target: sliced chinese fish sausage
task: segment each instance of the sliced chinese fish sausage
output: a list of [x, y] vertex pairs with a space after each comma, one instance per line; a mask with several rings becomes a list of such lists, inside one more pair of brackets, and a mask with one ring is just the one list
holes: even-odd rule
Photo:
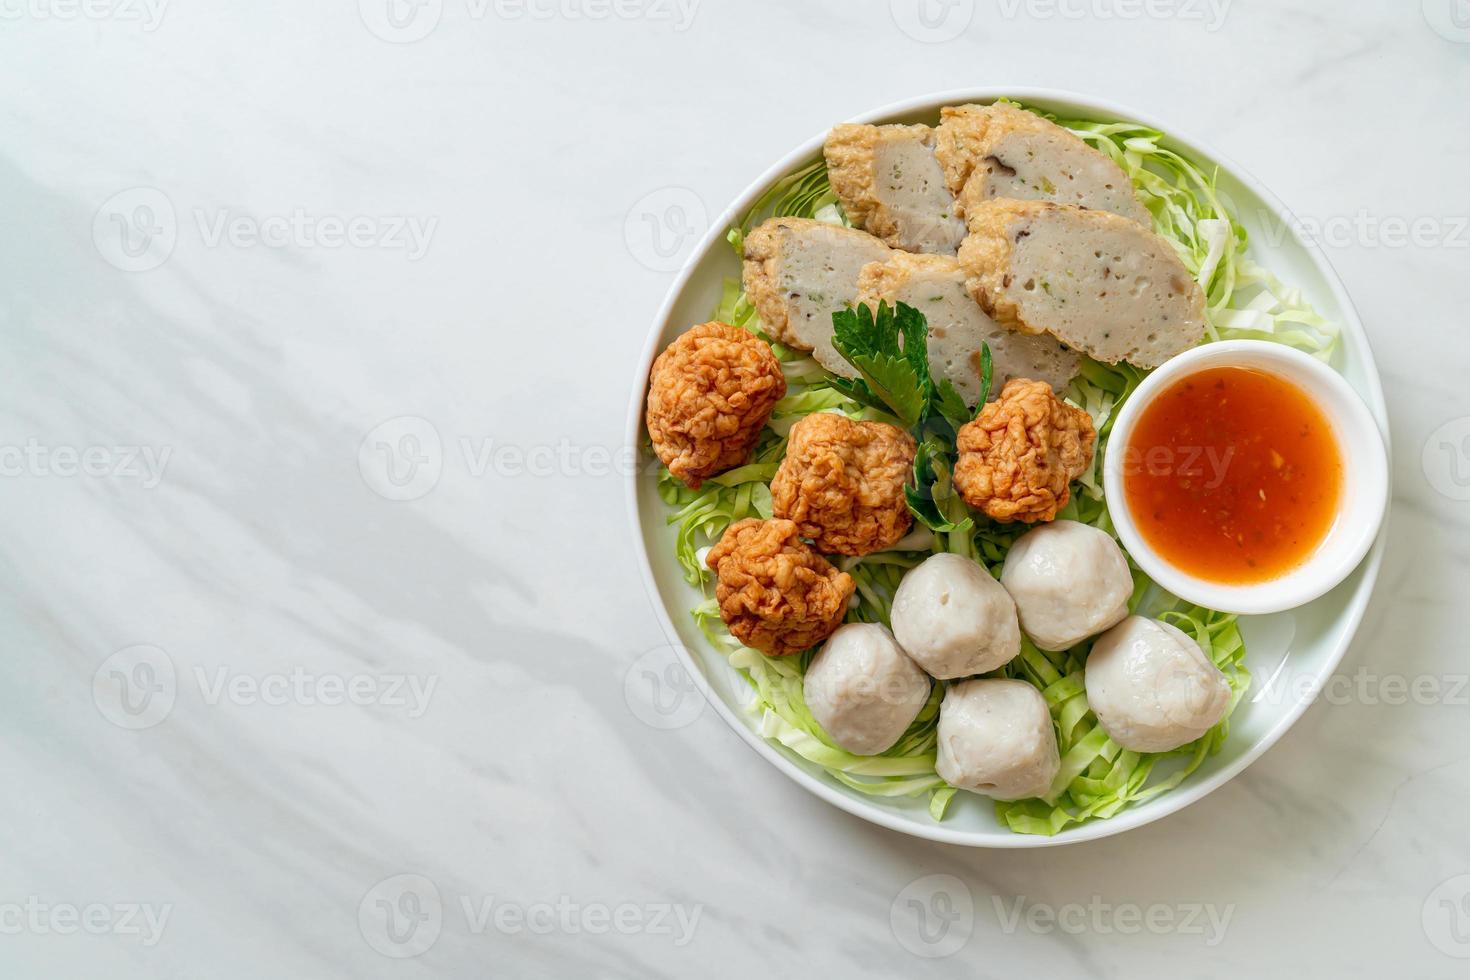
[[1128, 177], [1112, 159], [1067, 130], [1031, 112], [1009, 104], [999, 103], [990, 106], [970, 105], [943, 108], [936, 136], [936, 152], [951, 192], [957, 197], [962, 217], [984, 202], [997, 199], [1047, 200], [1111, 212], [1151, 228], [1151, 215], [1139, 200]]
[[935, 154], [934, 131], [926, 125], [870, 125], [844, 124], [833, 128], [825, 144], [825, 154], [831, 186], [853, 224], [884, 240], [890, 246], [910, 252], [954, 255], [967, 230], [956, 211], [955, 201]]
[[1127, 362], [1150, 369], [1201, 342], [1205, 331], [1204, 294], [1169, 243], [1136, 223], [1109, 213], [1037, 201], [992, 201], [969, 214], [970, 233], [958, 255], [972, 296], [997, 322], [1031, 333], [1046, 333], [1071, 348], [1107, 363]]
[[766, 220], [745, 238], [742, 285], [770, 335], [790, 347], [811, 352], [817, 361], [830, 372], [846, 377], [856, 377], [856, 371], [838, 354], [832, 344], [832, 313], [851, 307], [857, 299], [859, 273], [869, 263], [886, 260], [894, 250], [865, 232], [811, 219], [785, 217]]

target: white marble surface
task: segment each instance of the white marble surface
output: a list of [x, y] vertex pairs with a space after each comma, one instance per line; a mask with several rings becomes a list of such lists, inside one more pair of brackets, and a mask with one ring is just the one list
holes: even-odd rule
[[[1470, 722], [1464, 611], [1470, 576], [1470, 353], [1463, 290], [1469, 272], [1470, 8], [1463, 0], [1219, 1], [955, 0], [924, 28], [909, 3], [427, 0], [390, 22], [384, 0], [247, 4], [208, 0], [8, 0], [0, 4], [3, 379], [0, 389], [0, 607], [9, 656], [0, 699], [0, 973], [8, 977], [398, 977], [895, 976], [925, 968], [946, 976], [1465, 976], [1470, 946]], [[758, 760], [709, 709], [661, 731], [629, 707], [624, 676], [664, 639], [638, 578], [620, 478], [608, 474], [639, 349], [672, 274], [647, 234], [644, 214], [697, 230], [774, 158], [829, 123], [901, 97], [977, 84], [1068, 88], [1135, 104], [1217, 143], [1330, 235], [1329, 252], [1372, 334], [1391, 405], [1396, 496], [1382, 586], [1341, 671], [1431, 679], [1438, 694], [1402, 705], [1386, 686], [1314, 706], [1281, 743], [1232, 784], [1180, 814], [1117, 839], [1039, 852], [977, 852], [905, 839], [828, 808]], [[973, 923], [925, 945], [903, 924], [909, 898], [930, 899], [951, 873], [973, 900]], [[428, 458], [389, 483], [380, 442]], [[443, 911], [404, 895], [429, 881]], [[393, 935], [378, 900], [399, 901]], [[908, 948], [954, 955], [923, 965]]]

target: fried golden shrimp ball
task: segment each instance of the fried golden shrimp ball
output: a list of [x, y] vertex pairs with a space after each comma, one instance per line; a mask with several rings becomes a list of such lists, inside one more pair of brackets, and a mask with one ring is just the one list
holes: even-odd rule
[[825, 641], [841, 624], [857, 584], [851, 576], [835, 568], [800, 538], [797, 524], [787, 520], [764, 520], [749, 518], [731, 525], [708, 555], [707, 564], [717, 575], [716, 595], [722, 618], [733, 635], [746, 645], [775, 657], [798, 653]]
[[771, 485], [774, 515], [797, 522], [802, 536], [811, 539], [820, 552], [860, 556], [892, 546], [909, 531], [912, 521], [903, 492], [917, 451], [915, 440], [899, 427], [879, 422], [858, 422], [834, 413], [816, 413], [803, 418], [791, 429], [786, 455]]
[[1015, 378], [1006, 384], [997, 401], [987, 404], [977, 418], [960, 429], [957, 440], [959, 455], [953, 482], [966, 503], [998, 521], [1031, 523], [1053, 520], [1069, 498], [1069, 483], [1091, 466], [1096, 436], [1089, 414], [1060, 401], [1046, 382]]
[[768, 344], [744, 329], [716, 321], [698, 325], [681, 335], [653, 362], [645, 421], [657, 456], [674, 476], [696, 490], [704, 480], [746, 462], [777, 401], [785, 395], [786, 384], [781, 367]]

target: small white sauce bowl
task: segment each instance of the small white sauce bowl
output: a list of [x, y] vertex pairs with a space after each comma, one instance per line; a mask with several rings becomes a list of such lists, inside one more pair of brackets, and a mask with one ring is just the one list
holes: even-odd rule
[[[1376, 537], [1385, 516], [1389, 484], [1387, 456], [1382, 435], [1370, 411], [1346, 380], [1328, 365], [1300, 351], [1267, 341], [1226, 341], [1207, 344], [1175, 357], [1149, 375], [1126, 401], [1114, 421], [1103, 463], [1105, 491], [1116, 532], [1135, 563], [1161, 587], [1185, 600], [1211, 609], [1242, 614], [1267, 614], [1298, 607], [1320, 597], [1342, 582], [1362, 561]], [[1317, 549], [1295, 568], [1274, 579], [1248, 584], [1227, 584], [1198, 578], [1167, 562], [1147, 543], [1130, 512], [1124, 484], [1125, 453], [1138, 419], [1154, 398], [1181, 379], [1220, 366], [1256, 369], [1294, 384], [1310, 398], [1330, 424], [1344, 465], [1337, 516]]]

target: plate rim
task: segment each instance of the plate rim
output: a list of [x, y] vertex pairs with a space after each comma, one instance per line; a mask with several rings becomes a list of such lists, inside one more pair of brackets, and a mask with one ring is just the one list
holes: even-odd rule
[[[956, 845], [1002, 849], [1058, 847], [1111, 837], [1155, 822], [1188, 807], [1231, 781], [1276, 744], [1316, 700], [1302, 696], [1238, 758], [1208, 777], [1176, 788], [1149, 807], [1127, 809], [1116, 816], [1068, 828], [1052, 836], [1017, 834], [997, 838], [945, 827], [941, 822], [925, 825], [900, 818], [877, 803], [854, 799], [797, 765], [749, 727], [712, 689], [684, 643], [657, 586], [639, 507], [640, 466], [632, 466], [625, 475], [624, 489], [645, 591], [665, 635], [700, 692], [730, 728], [762, 758], [813, 795], [864, 821], [913, 837]], [[985, 86], [940, 91], [892, 102], [855, 116], [851, 122], [869, 123], [955, 104], [1010, 98], [1025, 103], [1068, 103], [1092, 116], [1136, 123], [1161, 132], [1180, 149], [1213, 162], [1269, 206], [1316, 268], [1342, 312], [1340, 331], [1350, 336], [1355, 354], [1361, 351], [1366, 391], [1361, 393], [1378, 426], [1389, 461], [1389, 505], [1375, 542], [1356, 570], [1363, 575], [1340, 619], [1346, 628], [1313, 679], [1320, 682], [1336, 671], [1357, 633], [1374, 592], [1381, 569], [1392, 508], [1392, 448], [1381, 379], [1367, 332], [1343, 283], [1320, 245], [1302, 234], [1302, 226], [1283, 202], [1239, 163], [1193, 135], [1123, 103], [1062, 89], [1020, 86]], [[823, 130], [781, 157], [742, 191], [714, 220], [682, 266], [659, 307], [639, 358], [624, 435], [635, 453], [640, 445], [648, 375], [669, 317], [696, 270], [711, 249], [722, 244], [729, 227], [771, 184], [820, 152], [829, 130]]]

